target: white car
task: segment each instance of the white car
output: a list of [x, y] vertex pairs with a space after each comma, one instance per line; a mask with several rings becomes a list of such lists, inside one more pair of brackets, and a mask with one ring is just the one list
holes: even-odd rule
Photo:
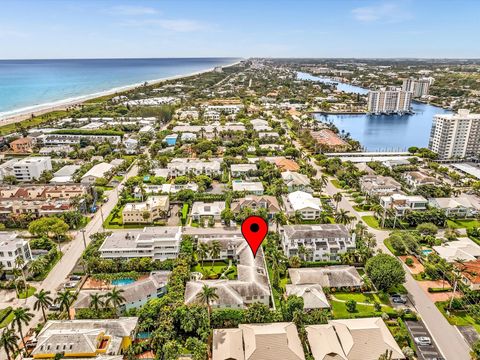
[[425, 336], [420, 336], [422, 337], [415, 337], [414, 339], [416, 344], [420, 345], [421, 346], [426, 346], [431, 345], [431, 340], [430, 338]]

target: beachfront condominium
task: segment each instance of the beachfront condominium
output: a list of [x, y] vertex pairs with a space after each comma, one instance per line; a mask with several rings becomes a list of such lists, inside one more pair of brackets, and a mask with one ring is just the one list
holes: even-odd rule
[[38, 180], [44, 171], [52, 171], [51, 157], [28, 157], [16, 162], [13, 166], [13, 174], [18, 181], [29, 181]]
[[379, 89], [381, 90], [369, 91], [368, 95], [367, 111], [372, 114], [403, 114], [411, 111], [411, 105], [412, 93], [407, 91], [399, 90], [392, 88]]
[[413, 98], [420, 98], [428, 95], [429, 88], [430, 84], [430, 79], [425, 78], [421, 79], [418, 79], [408, 78], [403, 80], [402, 89], [404, 91], [412, 92]]
[[437, 153], [441, 159], [458, 158], [462, 158], [479, 155], [480, 149], [480, 114], [470, 114], [469, 110], [460, 109], [457, 114], [441, 114], [435, 115], [433, 120], [429, 143], [429, 149]]

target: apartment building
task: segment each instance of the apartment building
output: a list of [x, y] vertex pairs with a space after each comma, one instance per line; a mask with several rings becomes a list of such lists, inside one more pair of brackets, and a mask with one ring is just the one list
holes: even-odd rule
[[164, 218], [167, 216], [169, 209], [169, 197], [165, 195], [166, 196], [150, 196], [146, 201], [129, 203], [125, 204], [122, 213], [123, 224], [148, 224], [160, 219]]
[[37, 138], [39, 142], [46, 146], [55, 145], [71, 145], [80, 144], [81, 141], [87, 141], [93, 143], [100, 143], [107, 142], [111, 144], [116, 145], [121, 143], [121, 137], [117, 135], [100, 135], [90, 134], [86, 135], [82, 134], [56, 134], [53, 133], [49, 134], [45, 134], [41, 135]]
[[430, 79], [422, 78], [424, 79], [417, 79], [409, 78], [403, 80], [402, 89], [404, 91], [411, 92], [414, 99], [415, 98], [420, 98], [428, 95], [429, 91], [430, 83]]
[[[265, 265], [263, 249], [260, 247], [255, 257], [238, 229], [231, 230], [215, 228], [210, 229], [190, 228], [185, 233], [191, 236], [199, 243], [211, 244], [214, 240], [220, 244], [220, 255], [214, 260], [225, 260], [234, 259], [237, 263], [237, 278], [233, 280], [224, 279], [212, 280], [206, 280], [200, 279], [187, 282], [185, 293], [185, 303], [187, 304], [199, 302], [197, 295], [201, 292], [204, 285], [215, 288], [218, 299], [213, 300], [210, 305], [214, 308], [245, 308], [249, 305], [255, 303], [260, 303], [269, 306], [271, 295], [267, 271]], [[208, 258], [207, 260], [213, 260], [213, 258]]]
[[283, 250], [286, 256], [290, 257], [295, 255], [299, 255], [299, 249], [302, 245], [307, 251], [306, 258], [313, 261], [333, 261], [338, 260], [340, 254], [355, 249], [355, 234], [350, 234], [346, 226], [339, 224], [318, 224], [313, 225], [287, 225], [283, 226], [283, 231], [281, 231], [281, 241]]
[[29, 137], [23, 137], [10, 142], [9, 146], [14, 153], [24, 154], [27, 153], [31, 153], [33, 150], [33, 139]]
[[41, 175], [44, 171], [52, 171], [51, 157], [28, 157], [13, 163], [13, 174], [19, 182], [20, 181], [27, 182], [39, 179]]
[[116, 231], [109, 235], [99, 249], [102, 258], [111, 259], [124, 259], [148, 257], [154, 260], [158, 260], [175, 259], [179, 252], [182, 232], [180, 226], [172, 227], [147, 227], [142, 230]]
[[409, 113], [411, 110], [412, 93], [407, 91], [388, 89], [380, 89], [382, 90], [368, 91], [367, 110], [369, 114], [400, 114]]
[[236, 104], [230, 105], [226, 104], [228, 105], [210, 105], [205, 108], [205, 112], [214, 111], [228, 115], [232, 114], [236, 114], [245, 107], [241, 104]]
[[30, 247], [28, 241], [18, 236], [18, 234], [10, 232], [0, 232], [0, 264], [2, 264], [4, 270], [13, 270], [16, 266], [16, 259], [20, 257], [24, 259], [25, 264], [32, 260], [32, 257]]
[[464, 158], [480, 154], [480, 114], [470, 114], [469, 110], [460, 109], [457, 114], [439, 114], [435, 115], [432, 124], [428, 148], [439, 155], [441, 159], [458, 158]]
[[174, 177], [186, 175], [190, 173], [197, 175], [207, 175], [212, 177], [221, 175], [221, 162], [217, 160], [206, 161], [193, 159], [175, 158], [166, 166], [170, 172], [170, 176]]

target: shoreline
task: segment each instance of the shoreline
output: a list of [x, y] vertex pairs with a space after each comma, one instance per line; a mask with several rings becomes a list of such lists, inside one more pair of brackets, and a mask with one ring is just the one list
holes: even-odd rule
[[[106, 90], [93, 93], [46, 103], [21, 108], [0, 113], [0, 127], [3, 126], [12, 124], [26, 120], [32, 117], [32, 115], [37, 116], [43, 115], [50, 112], [64, 110], [69, 107], [85, 103], [87, 101], [105, 96], [121, 93], [135, 89], [142, 86], [146, 83], [149, 85], [153, 85], [168, 81], [194, 76], [213, 71], [216, 68], [214, 67], [203, 70], [201, 70], [186, 74], [175, 75], [156, 79], [148, 80], [132, 84], [117, 87]], [[243, 60], [239, 60], [230, 64], [222, 65], [221, 68], [234, 66], [240, 63]]]

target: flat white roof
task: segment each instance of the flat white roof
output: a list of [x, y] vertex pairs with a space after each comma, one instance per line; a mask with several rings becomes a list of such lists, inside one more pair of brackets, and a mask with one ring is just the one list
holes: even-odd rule
[[480, 179], [480, 168], [477, 167], [469, 164], [463, 163], [459, 163], [457, 164], [451, 164], [451, 166], [459, 170], [475, 177], [478, 179]]

